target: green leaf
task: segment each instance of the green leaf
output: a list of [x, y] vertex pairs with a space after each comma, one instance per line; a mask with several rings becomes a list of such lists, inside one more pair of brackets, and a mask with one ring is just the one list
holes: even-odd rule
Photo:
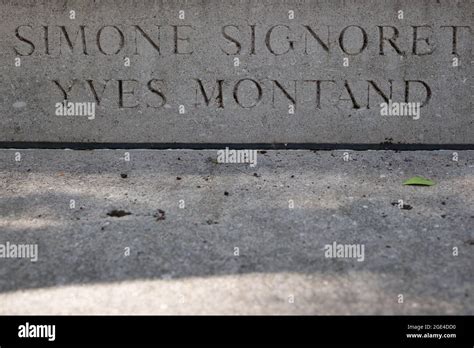
[[218, 160], [211, 157], [208, 157], [207, 160], [212, 163], [215, 164], [219, 164], [219, 162], [217, 161]]
[[413, 177], [404, 181], [403, 184], [406, 185], [429, 186], [435, 185], [435, 182], [429, 179], [424, 178], [419, 176], [414, 176], [416, 177]]

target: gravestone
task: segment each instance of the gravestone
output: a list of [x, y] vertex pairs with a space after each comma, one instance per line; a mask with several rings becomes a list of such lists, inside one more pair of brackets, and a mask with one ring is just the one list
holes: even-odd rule
[[471, 1], [387, 1], [369, 0], [361, 1], [208, 0], [80, 1], [0, 0], [0, 143], [53, 143], [210, 144], [461, 144], [473, 144], [474, 132], [472, 105], [472, 14], [474, 7]]

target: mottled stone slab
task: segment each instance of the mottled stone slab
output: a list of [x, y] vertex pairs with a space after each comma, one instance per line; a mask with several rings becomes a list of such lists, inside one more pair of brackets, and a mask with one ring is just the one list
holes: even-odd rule
[[[170, 1], [4, 1], [0, 2], [0, 142], [163, 143], [252, 143], [379, 144], [384, 142], [398, 144], [473, 144], [474, 134], [472, 103], [472, 27], [474, 4], [470, 1], [361, 1], [228, 1], [208, 0]], [[380, 103], [403, 103], [420, 103], [419, 115], [415, 109], [405, 109], [410, 115], [384, 115]], [[67, 105], [76, 115], [60, 115], [63, 110], [59, 106], [67, 98]]]

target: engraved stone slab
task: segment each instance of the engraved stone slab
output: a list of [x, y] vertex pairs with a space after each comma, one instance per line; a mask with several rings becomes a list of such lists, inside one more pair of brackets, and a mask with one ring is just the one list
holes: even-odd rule
[[474, 137], [472, 98], [472, 27], [474, 4], [470, 1], [329, 0], [325, 1], [244, 0], [236, 1], [204, 0], [173, 1], [169, 0], [25, 1], [0, 0], [0, 142], [163, 143], [296, 143], [377, 144], [385, 142], [408, 144], [472, 144]]

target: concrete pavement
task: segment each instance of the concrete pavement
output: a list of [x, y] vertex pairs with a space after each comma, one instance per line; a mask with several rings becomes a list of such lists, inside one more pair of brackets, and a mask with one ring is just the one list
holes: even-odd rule
[[[0, 258], [0, 314], [380, 314], [474, 314], [473, 290], [474, 286], [474, 151], [457, 151], [458, 160], [453, 162], [453, 151], [394, 152], [390, 151], [264, 151], [258, 153], [258, 164], [254, 169], [245, 164], [216, 164], [217, 151], [167, 150], [89, 150], [0, 150], [0, 244], [38, 244], [38, 262], [15, 258]], [[325, 246], [334, 243], [364, 246], [364, 259], [327, 257]], [[435, 180], [436, 185], [429, 187], [402, 186], [402, 182], [415, 174]], [[125, 161], [127, 151], [131, 161]]]

